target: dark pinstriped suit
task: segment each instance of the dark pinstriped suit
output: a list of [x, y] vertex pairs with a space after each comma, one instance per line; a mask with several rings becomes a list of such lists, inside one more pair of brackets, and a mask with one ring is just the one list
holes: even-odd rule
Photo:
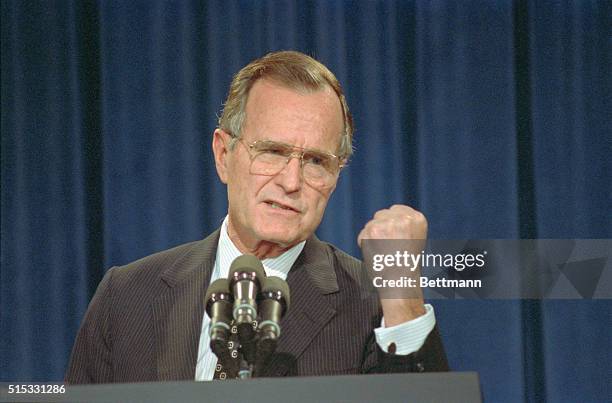
[[[71, 383], [92, 383], [188, 380], [194, 379], [204, 306], [204, 297], [215, 261], [219, 233], [219, 229], [203, 240], [183, 245], [149, 256], [125, 266], [109, 270], [100, 284], [85, 316], [75, 343], [65, 380]], [[362, 263], [312, 236], [286, 278], [291, 290], [291, 307], [282, 322], [282, 335], [277, 350], [263, 370], [263, 376], [353, 374], [368, 372], [399, 372], [448, 370], [447, 363], [437, 329], [431, 332], [422, 348], [410, 356], [400, 356], [383, 353], [376, 344], [373, 329], [379, 326], [381, 317], [377, 295], [362, 293], [358, 280]]]

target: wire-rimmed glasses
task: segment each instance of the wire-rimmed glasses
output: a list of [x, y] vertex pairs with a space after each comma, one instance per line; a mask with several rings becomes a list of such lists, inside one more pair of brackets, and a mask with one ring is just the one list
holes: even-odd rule
[[237, 138], [247, 149], [251, 160], [250, 173], [256, 175], [274, 176], [283, 170], [289, 162], [291, 158], [296, 158], [300, 159], [304, 180], [314, 187], [319, 188], [326, 188], [332, 186], [335, 182], [341, 169], [344, 165], [344, 160], [338, 156], [327, 152], [293, 146], [285, 143], [268, 140], [258, 140], [248, 143], [241, 138]]

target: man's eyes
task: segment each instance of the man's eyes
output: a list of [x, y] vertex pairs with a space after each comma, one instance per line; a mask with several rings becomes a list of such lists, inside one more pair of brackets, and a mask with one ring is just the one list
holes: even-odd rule
[[287, 156], [291, 154], [292, 150], [289, 148], [281, 146], [275, 145], [271, 145], [263, 147], [262, 146], [261, 152], [277, 155]]
[[326, 156], [314, 154], [306, 154], [302, 157], [305, 163], [309, 163], [315, 165], [320, 165], [324, 166], [328, 165], [330, 159]]
[[[276, 144], [261, 144], [258, 148], [257, 152], [276, 156], [289, 157], [295, 150], [291, 147], [287, 147], [282, 145]], [[319, 166], [326, 166], [330, 165], [331, 158], [329, 156], [314, 152], [304, 152], [303, 159], [305, 163], [311, 164]]]

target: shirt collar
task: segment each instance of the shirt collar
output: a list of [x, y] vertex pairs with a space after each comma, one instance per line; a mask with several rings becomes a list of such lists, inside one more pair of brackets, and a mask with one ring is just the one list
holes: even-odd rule
[[[221, 227], [217, 253], [217, 259], [219, 274], [220, 278], [227, 278], [229, 273], [229, 269], [233, 260], [242, 255], [243, 255], [230, 238], [227, 231], [228, 223], [228, 216], [226, 216]], [[277, 276], [286, 279], [288, 273], [302, 251], [306, 241], [302, 241], [277, 257], [269, 258], [262, 260], [267, 276]]]

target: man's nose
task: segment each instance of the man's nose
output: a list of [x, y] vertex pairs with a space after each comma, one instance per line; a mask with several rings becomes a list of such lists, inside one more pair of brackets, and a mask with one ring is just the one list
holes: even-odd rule
[[301, 188], [303, 181], [301, 157], [300, 155], [292, 155], [283, 170], [282, 169], [276, 177], [276, 181], [287, 193], [291, 193], [297, 191]]

